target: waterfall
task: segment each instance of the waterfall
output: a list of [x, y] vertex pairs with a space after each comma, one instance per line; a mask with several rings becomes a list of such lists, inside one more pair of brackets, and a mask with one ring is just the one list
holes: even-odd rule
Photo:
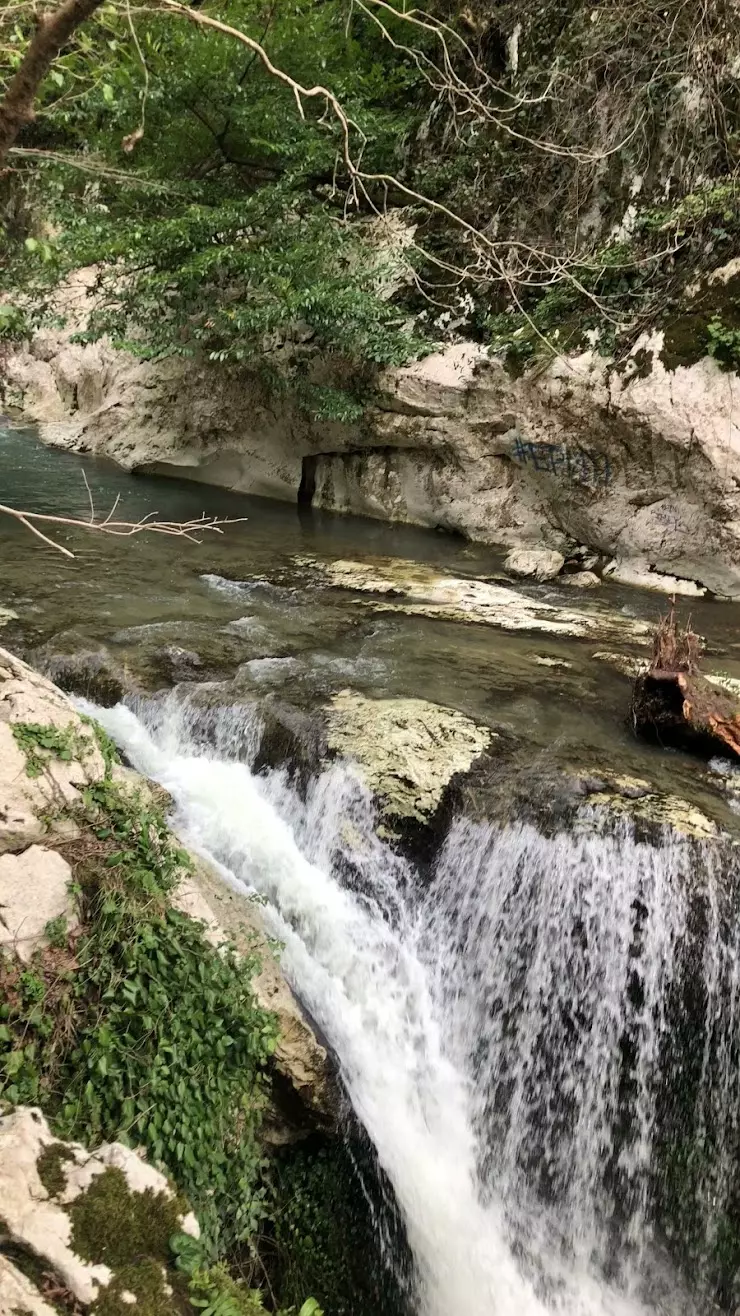
[[[594, 824], [552, 838], [518, 822], [503, 828], [461, 820], [452, 827], [428, 881], [378, 837], [372, 800], [351, 767], [336, 763], [298, 792], [283, 771], [257, 776], [250, 771], [260, 736], [259, 719], [251, 709], [196, 710], [173, 694], [164, 699], [93, 712], [141, 771], [164, 785], [175, 802], [173, 825], [186, 843], [213, 858], [237, 883], [262, 895], [271, 929], [282, 942], [285, 973], [336, 1051], [346, 1089], [395, 1191], [416, 1263], [418, 1316], [677, 1316], [711, 1309], [682, 1291], [665, 1257], [670, 1227], [656, 1228], [656, 1165], [668, 1131], [690, 1126], [707, 1155], [687, 1160], [699, 1252], [707, 1247], [731, 1189], [733, 1138], [737, 1142], [740, 1102], [737, 1030], [740, 1007], [740, 950], [710, 849], [666, 837], [661, 847], [639, 842], [627, 826], [609, 835]], [[686, 1060], [671, 1031], [686, 1025], [687, 1000], [700, 1021]]]

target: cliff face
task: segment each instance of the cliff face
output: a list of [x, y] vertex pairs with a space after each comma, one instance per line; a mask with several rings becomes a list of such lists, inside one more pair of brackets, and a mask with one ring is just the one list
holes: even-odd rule
[[71, 450], [104, 453], [128, 469], [178, 475], [240, 491], [384, 519], [443, 528], [494, 545], [569, 549], [578, 544], [647, 575], [666, 571], [694, 580], [720, 594], [740, 594], [740, 432], [733, 408], [739, 380], [708, 357], [669, 369], [662, 331], [643, 336], [619, 366], [593, 351], [557, 358], [516, 378], [476, 343], [457, 343], [412, 366], [385, 372], [359, 425], [310, 421], [290, 399], [271, 400], [257, 375], [181, 361], [140, 362], [104, 343], [73, 346], [63, 332], [46, 330], [6, 361], [5, 399], [39, 426], [45, 441]]

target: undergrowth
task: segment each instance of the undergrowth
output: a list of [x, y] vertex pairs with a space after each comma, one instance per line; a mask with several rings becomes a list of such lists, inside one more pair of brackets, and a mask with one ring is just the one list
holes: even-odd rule
[[[210, 1316], [249, 1316], [262, 1310], [257, 1292], [231, 1279], [219, 1261], [236, 1253], [255, 1259], [254, 1240], [265, 1213], [264, 1158], [257, 1133], [267, 1092], [265, 1068], [277, 1042], [276, 1018], [258, 1005], [251, 987], [256, 958], [238, 957], [230, 947], [213, 948], [205, 939], [202, 926], [170, 906], [170, 895], [191, 860], [176, 842], [148, 789], [134, 792], [114, 779], [114, 749], [103, 733], [97, 737], [107, 763], [105, 778], [86, 787], [74, 816], [78, 835], [55, 843], [72, 868], [80, 928], [71, 934], [63, 917], [46, 926], [46, 945], [27, 966], [0, 954], [0, 1100], [41, 1105], [57, 1135], [93, 1146], [109, 1139], [144, 1148], [150, 1161], [166, 1171], [196, 1212], [200, 1224], [199, 1263], [190, 1280], [192, 1303]], [[29, 773], [38, 776], [52, 756], [65, 760], [90, 743], [85, 734], [32, 724], [16, 724], [13, 733], [26, 754]], [[59, 1179], [57, 1161], [48, 1167], [52, 1183]]]

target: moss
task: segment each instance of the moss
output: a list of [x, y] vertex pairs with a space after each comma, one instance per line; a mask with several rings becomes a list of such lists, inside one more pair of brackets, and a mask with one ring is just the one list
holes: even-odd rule
[[[132, 1312], [137, 1316], [171, 1316], [176, 1313], [192, 1312], [181, 1277], [167, 1273], [160, 1262], [146, 1256], [135, 1263], [123, 1267], [117, 1272], [109, 1285], [101, 1290], [91, 1310], [98, 1316], [132, 1316]], [[136, 1305], [126, 1300], [124, 1294], [135, 1295]]]
[[176, 1198], [147, 1189], [143, 1193], [132, 1191], [122, 1170], [110, 1166], [93, 1180], [88, 1190], [74, 1201], [69, 1210], [72, 1226], [72, 1248], [80, 1257], [93, 1262], [106, 1264], [116, 1271], [139, 1263], [143, 1257], [153, 1259], [166, 1266], [169, 1260], [169, 1239], [180, 1227], [182, 1205]]
[[64, 1165], [74, 1160], [74, 1155], [64, 1143], [58, 1142], [45, 1147], [37, 1161], [37, 1169], [40, 1180], [51, 1197], [57, 1197], [63, 1192], [66, 1186], [66, 1175]]

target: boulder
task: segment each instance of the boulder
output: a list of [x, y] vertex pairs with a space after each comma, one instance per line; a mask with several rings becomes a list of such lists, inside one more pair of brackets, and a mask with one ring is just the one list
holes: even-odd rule
[[84, 648], [72, 653], [62, 653], [47, 649], [33, 656], [39, 667], [56, 685], [66, 692], [84, 697], [104, 707], [108, 707], [120, 702], [131, 685], [126, 674], [103, 645], [95, 649]]
[[614, 559], [604, 569], [603, 576], [617, 583], [644, 589], [654, 590], [670, 595], [678, 595], [688, 597], [705, 597], [708, 588], [695, 581], [657, 571], [651, 563], [645, 560], [634, 560]]
[[590, 589], [598, 587], [602, 584], [600, 577], [590, 570], [584, 570], [567, 574], [561, 577], [561, 581], [573, 588], [582, 589]]
[[467, 770], [489, 746], [494, 735], [489, 728], [478, 725], [460, 712], [419, 699], [371, 699], [349, 689], [334, 696], [327, 711], [329, 747], [358, 763], [361, 774], [369, 787], [380, 798], [382, 811], [389, 816], [423, 822], [429, 820], [441, 802], [444, 791], [454, 775]]
[[520, 577], [531, 578], [541, 581], [552, 579], [560, 574], [564, 565], [565, 559], [562, 554], [554, 550], [521, 548], [512, 550], [505, 559], [504, 566], [505, 570]]
[[10, 853], [0, 856], [0, 946], [11, 950], [25, 963], [29, 963], [35, 951], [46, 944], [45, 928], [51, 920], [63, 919], [68, 929], [73, 930], [78, 924], [76, 908], [69, 889], [73, 877], [68, 863], [56, 851], [37, 845], [32, 845], [19, 855]]
[[[117, 1279], [112, 1248], [105, 1246], [105, 1238], [125, 1232], [126, 1220], [143, 1207], [154, 1222], [161, 1215], [160, 1236], [178, 1229], [198, 1237], [198, 1226], [193, 1214], [183, 1214], [174, 1193], [165, 1177], [141, 1159], [137, 1153], [119, 1143], [105, 1144], [92, 1153], [77, 1144], [61, 1142], [52, 1135], [40, 1109], [19, 1106], [0, 1118], [0, 1242], [11, 1243], [15, 1249], [39, 1261], [81, 1305], [90, 1305]], [[106, 1203], [116, 1200], [124, 1210], [123, 1219], [105, 1218]], [[130, 1266], [126, 1269], [127, 1288], [136, 1284]], [[159, 1261], [155, 1241], [152, 1236], [152, 1258]], [[96, 1219], [96, 1227], [91, 1231], [83, 1227]]]

